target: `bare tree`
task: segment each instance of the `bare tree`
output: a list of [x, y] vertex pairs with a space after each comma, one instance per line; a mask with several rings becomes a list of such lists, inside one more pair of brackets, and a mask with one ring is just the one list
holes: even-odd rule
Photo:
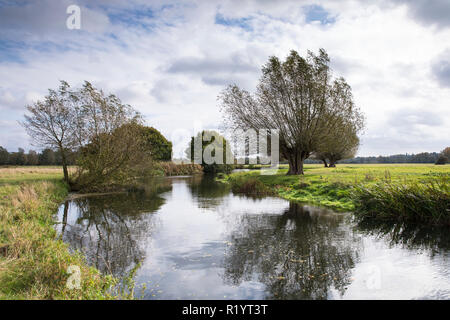
[[281, 62], [277, 57], [271, 57], [266, 65], [262, 69], [262, 75], [255, 94], [251, 94], [235, 85], [230, 85], [219, 97], [225, 117], [225, 121], [233, 128], [245, 130], [251, 128], [256, 130], [265, 129], [279, 129], [279, 143], [281, 155], [288, 160], [289, 164], [288, 174], [303, 174], [303, 161], [319, 148], [320, 142], [332, 132], [341, 124], [339, 120], [343, 118], [363, 124], [363, 118], [359, 111], [354, 105], [350, 87], [343, 78], [333, 79], [329, 65], [329, 58], [325, 50], [320, 49], [318, 56], [309, 51], [306, 58], [301, 57], [296, 51], [292, 51], [285, 61]]
[[56, 90], [49, 90], [49, 94], [45, 97], [43, 101], [39, 101], [27, 107], [30, 115], [25, 115], [25, 120], [21, 123], [38, 146], [54, 149], [58, 149], [61, 154], [64, 178], [67, 183], [74, 184], [69, 179], [67, 164], [68, 151], [77, 150], [82, 151], [78, 161], [79, 167], [77, 179], [84, 173], [88, 172], [92, 177], [84, 180], [92, 184], [97, 180], [106, 183], [108, 177], [117, 176], [124, 173], [123, 166], [129, 166], [134, 156], [138, 155], [142, 158], [141, 154], [137, 152], [139, 139], [134, 126], [126, 126], [130, 124], [141, 123], [142, 117], [131, 106], [124, 104], [114, 95], [106, 95], [86, 81], [80, 89], [72, 90], [67, 82], [61, 81], [60, 87]]
[[43, 101], [38, 101], [31, 105], [27, 106], [30, 115], [25, 115], [25, 120], [21, 124], [26, 130], [29, 135], [33, 140], [34, 144], [41, 147], [46, 147], [59, 150], [61, 154], [64, 177], [65, 182], [69, 182], [69, 178], [67, 166], [67, 151], [72, 149], [76, 143], [75, 139], [73, 121], [73, 113], [69, 103], [71, 99], [70, 87], [67, 82], [61, 81], [60, 87], [56, 90], [49, 90], [49, 94], [45, 97]]

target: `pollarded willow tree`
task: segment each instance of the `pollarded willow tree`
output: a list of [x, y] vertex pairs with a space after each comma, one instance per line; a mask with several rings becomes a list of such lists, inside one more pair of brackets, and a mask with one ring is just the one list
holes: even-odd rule
[[231, 85], [223, 91], [219, 97], [227, 124], [233, 129], [278, 130], [280, 153], [289, 163], [288, 174], [303, 174], [303, 163], [314, 151], [318, 151], [323, 140], [328, 137], [342, 125], [342, 118], [347, 122], [352, 123], [361, 130], [363, 126], [363, 117], [359, 110], [354, 104], [350, 86], [342, 78], [334, 78], [329, 65], [330, 60], [325, 50], [320, 48], [318, 56], [309, 51], [306, 58], [301, 57], [296, 51], [292, 50], [284, 62], [274, 56], [263, 66], [261, 78], [254, 94], [248, 92], [235, 85]]
[[355, 129], [351, 126], [343, 124], [343, 125], [322, 140], [319, 149], [313, 153], [314, 160], [315, 159], [323, 161], [325, 167], [335, 167], [338, 160], [353, 158], [355, 156], [358, 149], [360, 140]]

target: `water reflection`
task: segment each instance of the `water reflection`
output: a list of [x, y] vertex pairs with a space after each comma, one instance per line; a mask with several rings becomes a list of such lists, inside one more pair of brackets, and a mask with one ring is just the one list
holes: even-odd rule
[[215, 182], [214, 177], [207, 175], [202, 176], [194, 176], [189, 178], [189, 185], [190, 192], [197, 201], [199, 208], [213, 208], [219, 206], [223, 202], [223, 198], [230, 193], [230, 189], [227, 184]]
[[[129, 271], [139, 261], [143, 262], [136, 279], [138, 284], [147, 284], [144, 299], [371, 299], [450, 298], [450, 273], [448, 232], [419, 230], [403, 227], [392, 230], [382, 225], [356, 223], [350, 214], [340, 214], [271, 197], [256, 199], [231, 194], [228, 187], [207, 177], [196, 176], [145, 181], [140, 192], [79, 198], [66, 202], [58, 212], [60, 224], [58, 230], [72, 249], [82, 250], [90, 263], [104, 272], [120, 276]], [[367, 282], [375, 268], [379, 274], [379, 287], [371, 288]]]
[[430, 226], [418, 224], [409, 224], [399, 223], [395, 224], [384, 222], [377, 222], [365, 220], [357, 222], [357, 229], [365, 234], [387, 241], [391, 246], [400, 245], [409, 249], [424, 249], [429, 250], [431, 254], [439, 252], [447, 252], [450, 248], [450, 234], [448, 226]]
[[147, 240], [151, 239], [151, 235], [158, 220], [152, 215], [146, 213], [152, 213], [158, 210], [165, 200], [157, 195], [164, 190], [170, 190], [170, 184], [160, 185], [156, 189], [154, 184], [150, 184], [145, 188], [137, 192], [109, 195], [77, 198], [71, 201], [66, 201], [58, 213], [61, 223], [59, 230], [63, 241], [68, 242], [72, 250], [79, 250], [83, 252], [89, 264], [96, 266], [101, 272], [121, 276], [130, 270], [135, 264], [144, 259]]
[[327, 212], [326, 210], [303, 206], [297, 203], [290, 203], [289, 208], [280, 215], [265, 216], [255, 215], [247, 215], [242, 217], [239, 229], [232, 233], [231, 238], [234, 245], [230, 248], [230, 253], [224, 264], [225, 270], [224, 279], [234, 285], [238, 285], [243, 281], [256, 280], [266, 285], [267, 299], [327, 299], [330, 288], [334, 288], [342, 295], [350, 282], [351, 270], [358, 258], [358, 253], [361, 249], [361, 240], [347, 228], [342, 228], [342, 222], [345, 216]]

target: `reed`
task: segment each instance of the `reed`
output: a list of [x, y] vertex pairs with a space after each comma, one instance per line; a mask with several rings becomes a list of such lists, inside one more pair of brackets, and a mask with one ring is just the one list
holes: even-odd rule
[[203, 172], [201, 165], [197, 164], [177, 164], [173, 162], [161, 162], [156, 165], [155, 171], [160, 174], [158, 175], [170, 176], [191, 175], [204, 173]]
[[448, 177], [443, 177], [433, 180], [421, 182], [400, 183], [382, 182], [367, 186], [361, 185], [354, 188], [353, 195], [353, 200], [355, 204], [355, 215], [360, 218], [366, 219], [391, 220], [406, 222], [414, 222], [438, 225], [450, 225], [450, 194]]

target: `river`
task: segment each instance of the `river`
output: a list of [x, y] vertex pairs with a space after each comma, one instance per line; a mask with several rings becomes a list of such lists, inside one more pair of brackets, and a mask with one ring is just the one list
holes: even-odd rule
[[[351, 213], [338, 213], [325, 209], [296, 203], [273, 197], [255, 198], [232, 194], [227, 185], [219, 183], [208, 177], [195, 176], [154, 179], [145, 184], [145, 190], [139, 192], [83, 197], [67, 201], [59, 207], [57, 231], [73, 250], [83, 251], [89, 264], [96, 266], [100, 271], [120, 276], [127, 274], [137, 263], [142, 262], [136, 274], [137, 296], [146, 299], [450, 299], [450, 242], [448, 229], [420, 229], [406, 226], [376, 225], [357, 223]], [[146, 287], [141, 293], [140, 288], [144, 283]]]

